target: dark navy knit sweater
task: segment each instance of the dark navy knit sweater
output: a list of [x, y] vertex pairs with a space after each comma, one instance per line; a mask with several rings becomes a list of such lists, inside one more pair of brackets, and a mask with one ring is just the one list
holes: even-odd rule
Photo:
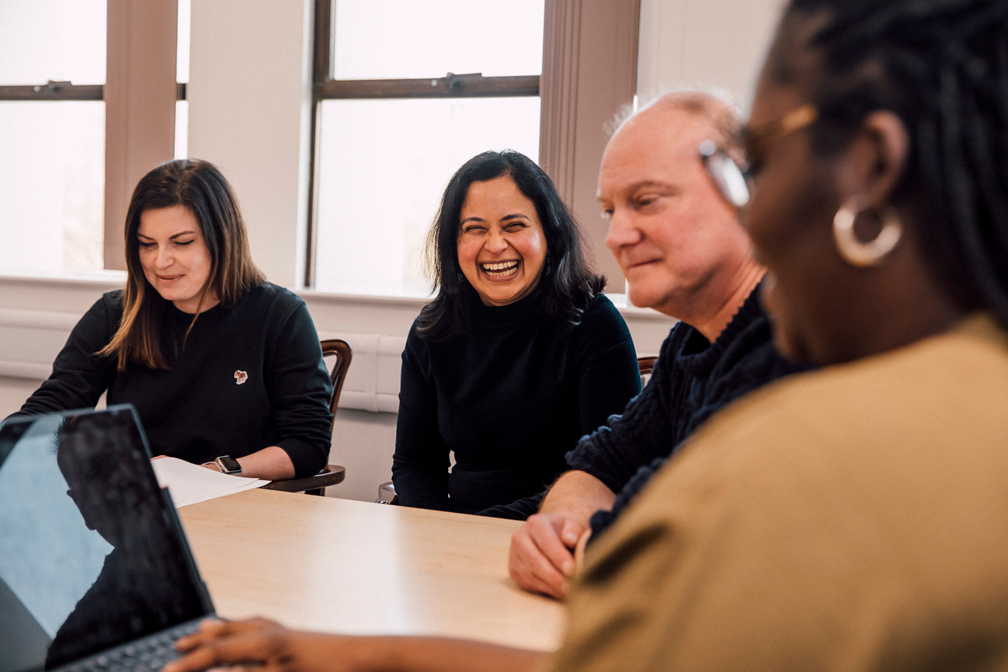
[[566, 456], [569, 467], [587, 472], [598, 478], [619, 495], [612, 512], [600, 511], [592, 518], [593, 538], [608, 524], [645, 484], [654, 470], [682, 444], [712, 414], [744, 395], [780, 377], [810, 368], [783, 358], [774, 348], [770, 320], [760, 307], [757, 287], [713, 344], [692, 326], [680, 323], [673, 328], [663, 345], [650, 380], [640, 395], [629, 404], [621, 416], [611, 418], [609, 424], [583, 440]]

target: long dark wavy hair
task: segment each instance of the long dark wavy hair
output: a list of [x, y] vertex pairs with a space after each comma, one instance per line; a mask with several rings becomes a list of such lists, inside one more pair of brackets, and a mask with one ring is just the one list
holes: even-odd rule
[[140, 261], [138, 233], [142, 212], [181, 205], [195, 216], [211, 258], [210, 279], [201, 296], [194, 323], [209, 293], [213, 290], [224, 307], [233, 306], [247, 291], [264, 284], [265, 279], [252, 261], [244, 221], [233, 189], [217, 168], [208, 162], [195, 159], [168, 161], [148, 172], [135, 187], [127, 213], [125, 228], [125, 245], [127, 280], [123, 295], [123, 318], [111, 342], [97, 354], [117, 357], [119, 370], [123, 370], [130, 361], [155, 369], [167, 369], [169, 360], [175, 353], [166, 351], [170, 338], [165, 317], [169, 303], [147, 281]]
[[[1000, 323], [1008, 329], [1008, 2], [1001, 0], [791, 0], [782, 27], [791, 19], [813, 19], [823, 22], [806, 46], [822, 63], [812, 83], [813, 101], [819, 108], [821, 121], [809, 130], [814, 150], [826, 154], [840, 148], [868, 114], [876, 110], [890, 110], [901, 118], [911, 139], [910, 155], [897, 195], [927, 202], [929, 215], [922, 220], [918, 234], [927, 262], [963, 309], [991, 309]], [[786, 54], [770, 55], [771, 74], [782, 83], [795, 76]]]
[[582, 233], [574, 218], [560, 197], [548, 175], [531, 159], [513, 150], [483, 152], [467, 161], [451, 178], [443, 195], [439, 212], [428, 234], [426, 246], [427, 265], [437, 296], [423, 310], [419, 319], [418, 334], [430, 340], [440, 340], [466, 331], [468, 318], [464, 293], [473, 291], [461, 273], [457, 253], [462, 208], [472, 183], [491, 180], [505, 175], [511, 177], [521, 192], [533, 202], [545, 234], [548, 262], [535, 291], [538, 301], [537, 308], [543, 316], [564, 321], [571, 327], [578, 325], [584, 311], [605, 286], [605, 278], [594, 271], [587, 257]]

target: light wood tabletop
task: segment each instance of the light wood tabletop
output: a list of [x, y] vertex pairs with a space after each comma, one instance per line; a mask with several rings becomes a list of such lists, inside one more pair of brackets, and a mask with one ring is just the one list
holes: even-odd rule
[[539, 650], [553, 650], [559, 645], [564, 625], [563, 606], [556, 601], [522, 592], [507, 575], [506, 561], [510, 534], [520, 523], [513, 521], [255, 489], [179, 509], [197, 563], [219, 614], [224, 618], [267, 617], [294, 628], [348, 634], [434, 635], [466, 638]]

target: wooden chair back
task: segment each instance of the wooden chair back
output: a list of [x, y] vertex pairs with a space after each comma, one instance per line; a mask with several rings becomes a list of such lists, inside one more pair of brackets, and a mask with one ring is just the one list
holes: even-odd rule
[[638, 357], [638, 363], [642, 386], [646, 385], [649, 379], [658, 358], [655, 356], [650, 356], [646, 357]]
[[[326, 487], [337, 484], [343, 481], [345, 477], [345, 467], [330, 464], [323, 468], [320, 473], [309, 477], [275, 481], [263, 487], [267, 489], [289, 492], [303, 492], [307, 494], [323, 496]], [[334, 356], [336, 360], [330, 374], [333, 385], [333, 392], [330, 401], [330, 410], [334, 417], [347, 371], [352, 359], [352, 350], [348, 342], [339, 339], [320, 340], [323, 357]]]
[[338, 402], [348, 369], [352, 360], [352, 349], [346, 341], [339, 339], [330, 339], [320, 341], [323, 357], [335, 356], [335, 361], [330, 375], [333, 386], [333, 392], [330, 402], [331, 413], [335, 416]]

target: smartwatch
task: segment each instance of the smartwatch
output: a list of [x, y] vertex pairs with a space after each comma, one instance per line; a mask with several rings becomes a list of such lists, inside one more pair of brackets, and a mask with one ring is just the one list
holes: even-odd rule
[[232, 475], [238, 475], [242, 473], [242, 468], [239, 462], [227, 455], [216, 457], [213, 463], [221, 473]]

